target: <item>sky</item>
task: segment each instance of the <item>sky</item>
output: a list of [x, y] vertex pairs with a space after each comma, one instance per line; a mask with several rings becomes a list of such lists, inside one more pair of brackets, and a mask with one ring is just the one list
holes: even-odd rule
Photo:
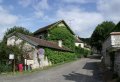
[[32, 32], [36, 31], [38, 29], [43, 27], [60, 20], [65, 20], [68, 25], [69, 25], [76, 35], [78, 35], [81, 37], [86, 38], [90, 37], [92, 33], [96, 26], [104, 21], [113, 21], [114, 23], [118, 23], [120, 19], [120, 0], [0, 0], [0, 38], [1, 40], [6, 30], [13, 27], [14, 26], [21, 26], [26, 28]]

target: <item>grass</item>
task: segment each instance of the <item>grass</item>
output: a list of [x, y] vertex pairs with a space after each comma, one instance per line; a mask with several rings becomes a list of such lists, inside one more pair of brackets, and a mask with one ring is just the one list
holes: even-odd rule
[[47, 70], [51, 68], [56, 67], [60, 65], [66, 64], [67, 63], [71, 63], [77, 60], [79, 59], [76, 59], [76, 60], [66, 61], [61, 63], [55, 64], [54, 64], [50, 66], [43, 67], [43, 69], [41, 68], [34, 69], [30, 71], [25, 71], [21, 72], [17, 71], [15, 73], [11, 72], [1, 73], [0, 75], [7, 76], [14, 76], [25, 75], [34, 73]]

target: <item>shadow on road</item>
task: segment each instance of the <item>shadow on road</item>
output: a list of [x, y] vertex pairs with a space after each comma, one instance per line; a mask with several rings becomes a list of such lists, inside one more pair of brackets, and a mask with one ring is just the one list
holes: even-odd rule
[[101, 59], [101, 55], [96, 55], [98, 56], [94, 55], [92, 55], [87, 58], [94, 59]]
[[91, 77], [89, 76], [78, 73], [73, 73], [75, 72], [71, 73], [68, 75], [63, 75], [67, 81], [68, 80], [69, 80], [77, 82], [84, 82], [83, 78], [88, 78], [86, 79], [91, 80]]
[[97, 67], [98, 62], [87, 62], [83, 68], [81, 69], [84, 69], [88, 71], [92, 70], [93, 75], [91, 76], [92, 75], [87, 75], [86, 73], [86, 75], [78, 73], [73, 72], [67, 75], [63, 75], [65, 78], [65, 80], [70, 80], [76, 82], [102, 82], [102, 74], [99, 70], [98, 65]]

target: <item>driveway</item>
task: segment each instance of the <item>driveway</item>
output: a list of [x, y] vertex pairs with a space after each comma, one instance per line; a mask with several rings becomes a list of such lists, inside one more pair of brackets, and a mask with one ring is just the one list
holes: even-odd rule
[[101, 75], [101, 74], [97, 65], [97, 63], [101, 62], [100, 61], [99, 59], [89, 58], [84, 58], [70, 63], [68, 63], [54, 67], [50, 69], [42, 71], [24, 75], [19, 76], [5, 77], [6, 76], [2, 77], [1, 75], [0, 80], [0, 82], [102, 82]]

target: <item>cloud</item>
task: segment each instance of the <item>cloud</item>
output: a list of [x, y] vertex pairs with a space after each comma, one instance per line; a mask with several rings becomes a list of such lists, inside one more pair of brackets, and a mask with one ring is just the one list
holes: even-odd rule
[[35, 10], [41, 10], [48, 9], [49, 8], [48, 1], [46, 0], [42, 0], [40, 1], [35, 5], [34, 6]]
[[2, 6], [0, 6], [0, 39], [2, 39], [3, 35], [7, 28], [9, 28], [18, 21], [19, 17], [10, 13], [9, 10], [6, 9]]
[[49, 9], [48, 1], [46, 0], [42, 0], [40, 1], [35, 5], [33, 6], [35, 10], [35, 12], [34, 13], [37, 18], [40, 18], [44, 16], [44, 11]]
[[19, 2], [18, 3], [24, 7], [28, 7], [32, 2], [32, 0], [19, 0]]
[[97, 1], [98, 0], [62, 0], [63, 2], [70, 3], [77, 3], [81, 4], [88, 3], [93, 3]]
[[110, 20], [116, 22], [118, 22], [120, 19], [120, 0], [109, 0], [111, 1], [107, 0], [99, 0], [97, 4], [97, 8], [100, 12], [105, 18], [106, 20]]
[[58, 10], [57, 13], [57, 17], [60, 19], [64, 19], [69, 25], [75, 33], [76, 33], [81, 37], [90, 37], [92, 33], [92, 32], [95, 28], [96, 25], [100, 23], [104, 20], [103, 16], [99, 13], [95, 12], [90, 12], [82, 11], [77, 8], [75, 10], [74, 8], [70, 10], [62, 9]]
[[13, 24], [17, 22], [18, 18], [16, 15], [13, 15], [7, 10], [1, 6], [0, 7], [0, 25], [6, 25]]
[[48, 10], [50, 8], [48, 4], [48, 0], [19, 0], [19, 2], [18, 3], [24, 7], [27, 7], [32, 6], [30, 7], [34, 9], [34, 14], [36, 18], [40, 18], [43, 17], [45, 10]]

